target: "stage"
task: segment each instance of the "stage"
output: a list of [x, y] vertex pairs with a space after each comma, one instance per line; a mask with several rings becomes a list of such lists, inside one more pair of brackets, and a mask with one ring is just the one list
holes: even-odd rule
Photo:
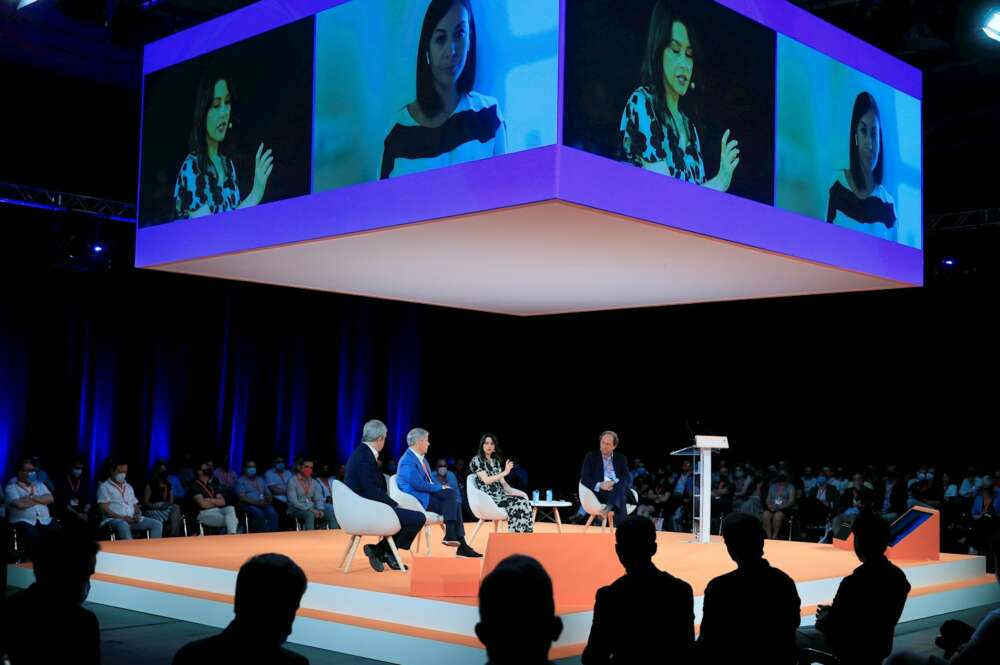
[[[478, 615], [476, 597], [425, 597], [410, 592], [411, 573], [391, 571], [376, 574], [360, 552], [347, 575], [339, 569], [349, 538], [343, 531], [324, 531], [103, 542], [89, 601], [212, 626], [225, 626], [232, 618], [232, 596], [238, 567], [253, 554], [276, 551], [290, 556], [305, 570], [310, 582], [290, 642], [406, 665], [437, 663], [467, 664], [485, 662], [485, 654], [473, 631]], [[992, 575], [987, 576], [983, 557], [942, 554], [939, 562], [898, 562], [913, 587], [901, 621], [909, 621], [982, 605], [1000, 603], [1000, 586]], [[839, 581], [859, 564], [852, 553], [828, 545], [768, 540], [765, 554], [770, 563], [788, 573], [796, 582], [802, 603], [803, 625], [812, 624], [816, 604], [831, 602]], [[655, 559], [656, 565], [689, 582], [695, 591], [696, 624], [700, 621], [703, 590], [710, 579], [734, 568], [720, 539], [705, 545], [692, 544], [690, 534], [658, 533], [659, 551]], [[565, 624], [564, 633], [551, 652], [552, 659], [578, 655], [587, 641], [593, 602], [568, 602], [559, 594], [557, 583], [557, 610]], [[613, 537], [594, 528], [582, 535], [583, 527], [566, 525], [563, 534], [574, 534], [564, 542], [585, 543], [613, 552]], [[10, 586], [25, 587], [32, 581], [31, 567], [11, 566], [7, 572]], [[561, 543], [554, 524], [538, 524], [546, 548]], [[432, 557], [446, 557], [455, 551], [440, 544], [440, 530], [434, 529]], [[492, 534], [483, 529], [472, 546], [485, 553]], [[612, 579], [619, 571], [615, 564], [594, 575]], [[411, 565], [413, 553], [403, 553], [404, 562]], [[567, 557], [566, 551], [552, 554]]]

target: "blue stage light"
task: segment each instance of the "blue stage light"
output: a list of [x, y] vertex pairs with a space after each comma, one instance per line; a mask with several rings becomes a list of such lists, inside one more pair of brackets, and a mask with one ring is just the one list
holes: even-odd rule
[[101, 253], [104, 249], [102, 245], [97, 244], [93, 246], [93, 250], [95, 254], [97, 254]]

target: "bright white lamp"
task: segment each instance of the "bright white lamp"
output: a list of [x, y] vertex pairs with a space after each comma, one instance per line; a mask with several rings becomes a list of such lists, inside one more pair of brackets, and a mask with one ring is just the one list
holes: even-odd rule
[[983, 32], [991, 39], [996, 41], [1000, 41], [1000, 10], [994, 10], [989, 15], [982, 28]]

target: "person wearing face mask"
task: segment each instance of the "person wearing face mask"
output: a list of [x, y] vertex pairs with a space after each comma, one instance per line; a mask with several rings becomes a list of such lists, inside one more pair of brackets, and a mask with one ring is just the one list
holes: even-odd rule
[[5, 489], [5, 500], [8, 511], [8, 520], [13, 526], [18, 539], [19, 551], [19, 558], [30, 560], [36, 544], [41, 536], [53, 524], [49, 508], [54, 501], [54, 497], [46, 486], [37, 479], [35, 466], [31, 459], [24, 459], [21, 464], [15, 477], [10, 480]]
[[204, 462], [199, 468], [197, 477], [189, 491], [192, 505], [196, 513], [196, 519], [202, 525], [212, 527], [224, 527], [227, 534], [233, 534], [237, 533], [238, 522], [234, 507], [226, 504], [226, 499], [213, 485], [212, 467], [210, 462]]
[[[435, 466], [436, 481], [440, 484], [459, 489], [461, 489], [456, 476], [453, 472], [448, 469], [448, 465], [446, 459], [438, 459]], [[462, 504], [462, 495], [460, 490], [457, 497], [460, 505]]]
[[753, 477], [743, 466], [737, 466], [734, 471], [733, 496], [733, 512], [744, 512], [750, 514], [757, 515], [761, 512], [759, 500], [756, 496], [755, 491], [756, 489]]
[[688, 14], [685, 0], [658, 0], [651, 15], [642, 70], [642, 85], [633, 92], [622, 114], [620, 125], [621, 144], [624, 160], [641, 168], [720, 191], [728, 191], [735, 171], [741, 160], [737, 140], [731, 140], [730, 130], [726, 130], [721, 138], [719, 171], [712, 179], [707, 178], [698, 129], [682, 107], [683, 100], [695, 86], [696, 63], [699, 56], [695, 26]]
[[171, 484], [168, 478], [168, 472], [166, 462], [161, 460], [156, 463], [144, 490], [143, 504], [144, 514], [163, 523], [165, 535], [178, 536], [183, 532], [181, 524], [182, 516], [180, 508], [176, 503]]
[[885, 520], [891, 523], [906, 511], [907, 505], [908, 493], [906, 485], [895, 465], [888, 465], [885, 478], [881, 481], [876, 489], [877, 501], [876, 505]]
[[265, 472], [264, 479], [274, 499], [273, 506], [280, 516], [287, 514], [287, 489], [289, 481], [292, 479], [292, 473], [286, 469], [285, 460], [281, 455], [275, 457], [272, 467]]
[[97, 665], [101, 662], [99, 622], [93, 613], [80, 606], [89, 593], [89, 579], [95, 569], [98, 545], [88, 534], [83, 524], [75, 522], [65, 527], [48, 531], [39, 540], [33, 565], [35, 583], [12, 596], [5, 602], [3, 627], [0, 631], [0, 661], [9, 660], [10, 665], [34, 665], [38, 663], [71, 663], [75, 665]]
[[160, 521], [143, 515], [137, 498], [131, 485], [127, 481], [128, 463], [118, 463], [113, 466], [110, 478], [99, 486], [97, 494], [97, 502], [102, 515], [101, 527], [108, 526], [114, 530], [117, 538], [124, 540], [131, 540], [134, 532], [143, 531], [148, 532], [150, 538], [161, 538], [163, 525]]
[[474, 91], [477, 54], [476, 24], [470, 0], [431, 0], [423, 20], [416, 57], [416, 99], [399, 110], [384, 140], [378, 178], [385, 179], [506, 154], [506, 125], [497, 99]]
[[235, 490], [239, 499], [241, 508], [249, 515], [253, 530], [260, 532], [275, 532], [279, 529], [278, 520], [278, 515], [273, 506], [273, 496], [264, 480], [257, 473], [256, 462], [252, 459], [248, 459], [244, 464], [244, 473], [237, 479]]
[[76, 458], [72, 463], [67, 472], [57, 478], [55, 495], [57, 510], [56, 515], [64, 520], [78, 520], [85, 523], [89, 518], [90, 508], [88, 483], [84, 473], [84, 461], [80, 458]]
[[304, 571], [288, 557], [281, 554], [269, 553], [256, 555], [243, 564], [237, 576], [233, 608], [235, 617], [220, 634], [184, 645], [174, 656], [173, 665], [201, 665], [218, 662], [245, 663], [266, 663], [270, 665], [308, 665], [308, 659], [282, 646], [291, 632], [297, 611], [308, 584]]
[[[819, 542], [825, 541], [832, 530], [832, 519], [839, 509], [840, 501], [840, 495], [836, 488], [829, 480], [828, 474], [822, 473], [816, 477], [816, 483], [807, 495], [807, 499], [813, 508], [813, 512], [808, 519], [808, 523], [824, 526], [824, 533]], [[803, 514], [804, 521], [808, 518]]]
[[796, 507], [796, 489], [788, 480], [787, 471], [779, 470], [776, 479], [770, 486], [765, 503], [765, 509], [763, 513], [763, 525], [767, 539], [777, 538], [787, 518], [789, 511]]
[[320, 483], [313, 476], [315, 463], [313, 459], [305, 457], [298, 460], [297, 467], [297, 474], [288, 482], [287, 491], [289, 514], [297, 520], [305, 531], [314, 530], [317, 523], [325, 524], [334, 529], [336, 524], [333, 515], [332, 504], [325, 503]]
[[274, 157], [270, 148], [266, 150], [263, 142], [258, 146], [255, 157], [252, 189], [245, 197], [241, 197], [235, 164], [226, 152], [227, 142], [232, 133], [234, 87], [232, 78], [220, 73], [210, 72], [203, 77], [198, 86], [195, 102], [194, 116], [189, 142], [189, 152], [182, 165], [174, 187], [174, 219], [188, 219], [258, 205], [263, 198], [266, 186], [274, 166]]
[[826, 221], [836, 225], [895, 241], [898, 229], [893, 199], [883, 185], [885, 177], [883, 134], [878, 105], [872, 93], [862, 92], [855, 98], [850, 125], [849, 150], [849, 168], [837, 172], [829, 189]]

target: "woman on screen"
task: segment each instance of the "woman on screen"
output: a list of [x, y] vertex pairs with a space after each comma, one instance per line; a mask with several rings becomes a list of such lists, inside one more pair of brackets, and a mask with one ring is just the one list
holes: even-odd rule
[[730, 139], [730, 130], [726, 130], [721, 139], [720, 169], [714, 178], [706, 179], [699, 134], [692, 120], [680, 108], [682, 99], [695, 85], [693, 78], [697, 53], [697, 43], [692, 24], [679, 8], [684, 5], [676, 1], [658, 0], [651, 16], [642, 71], [642, 85], [631, 95], [622, 115], [620, 130], [625, 160], [646, 169], [724, 192], [729, 189], [734, 171], [740, 162], [738, 142]]
[[174, 201], [176, 218], [183, 219], [203, 216], [257, 205], [261, 201], [273, 167], [273, 152], [260, 144], [256, 153], [253, 185], [250, 194], [241, 199], [234, 162], [223, 152], [232, 124], [232, 85], [230, 80], [223, 77], [210, 76], [203, 79], [197, 91], [194, 116], [190, 139], [190, 151], [182, 165], [175, 184]]
[[884, 176], [884, 163], [882, 151], [882, 129], [879, 111], [875, 98], [869, 92], [861, 92], [855, 100], [851, 118], [849, 143], [850, 165], [848, 169], [838, 171], [830, 188], [826, 218], [828, 222], [894, 241], [896, 240], [896, 218], [893, 199], [882, 184]]
[[470, 0], [431, 0], [424, 18], [417, 53], [416, 76], [417, 99], [401, 108], [385, 138], [379, 177], [385, 179], [504, 154], [506, 150], [506, 126], [497, 100], [473, 91], [476, 66], [476, 28]]

